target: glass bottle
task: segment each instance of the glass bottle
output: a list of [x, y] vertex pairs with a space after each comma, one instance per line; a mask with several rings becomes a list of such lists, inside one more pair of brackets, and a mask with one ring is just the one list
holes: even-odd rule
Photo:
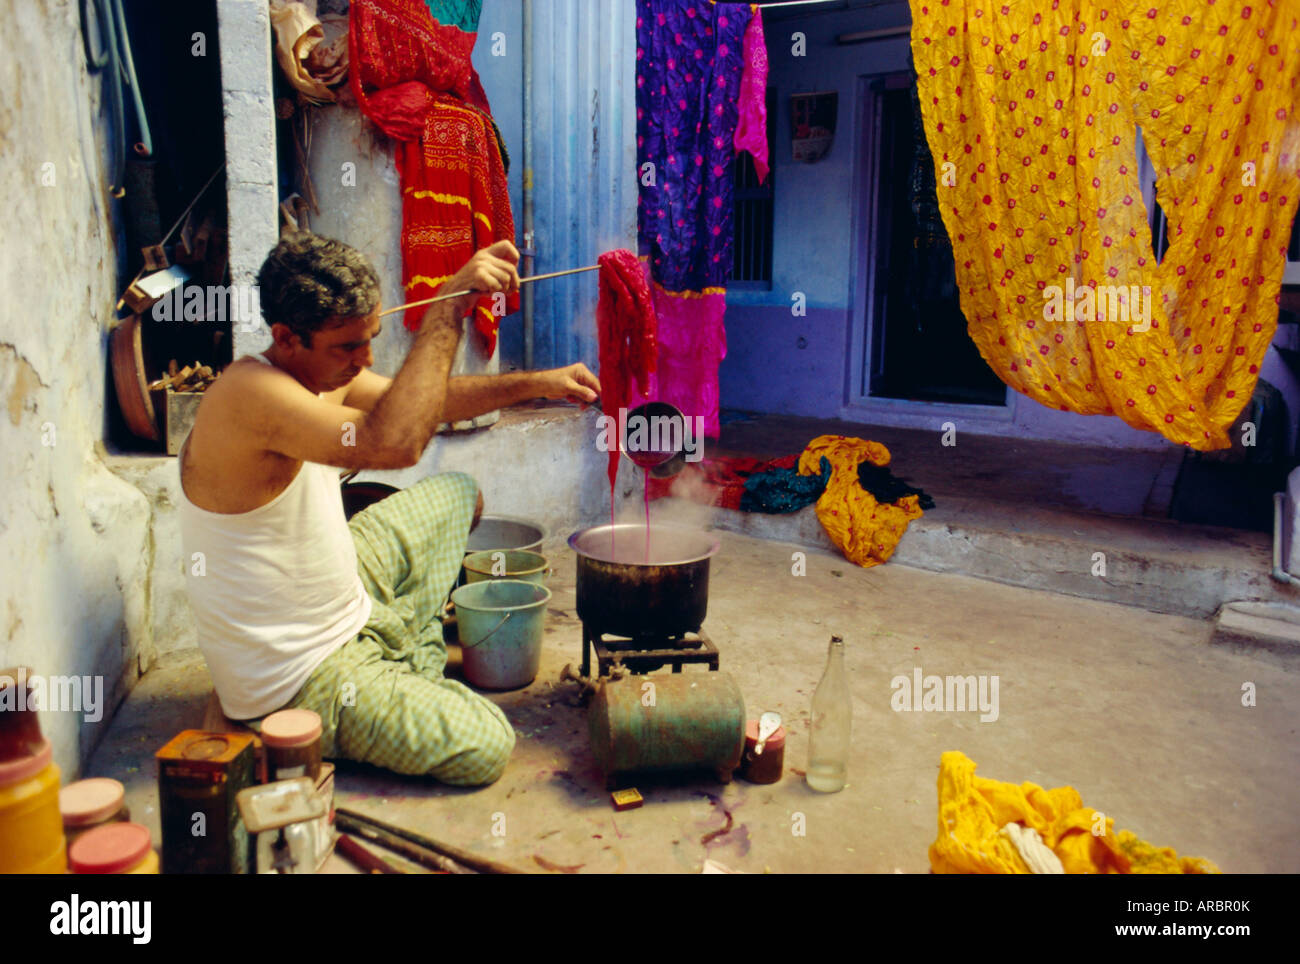
[[806, 775], [806, 782], [812, 789], [822, 792], [837, 792], [845, 787], [850, 744], [852, 710], [848, 685], [844, 665], [844, 642], [840, 636], [831, 636], [826, 669], [813, 695], [809, 766]]

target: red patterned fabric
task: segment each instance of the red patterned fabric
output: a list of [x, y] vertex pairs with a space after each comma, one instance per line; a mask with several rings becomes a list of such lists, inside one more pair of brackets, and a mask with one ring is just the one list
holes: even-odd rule
[[[353, 0], [350, 7], [350, 86], [363, 112], [386, 134], [397, 141], [396, 164], [401, 180], [404, 220], [401, 240], [405, 301], [430, 297], [478, 250], [502, 239], [514, 241], [514, 226], [503, 159], [482, 87], [469, 59], [477, 34], [435, 22], [423, 0]], [[479, 299], [473, 321], [490, 356], [495, 351], [499, 316], [519, 310], [518, 294], [505, 298], [504, 311], [493, 313], [494, 297]], [[417, 331], [426, 309], [422, 306], [406, 310], [405, 326]]]
[[[621, 408], [627, 408], [635, 380], [643, 393], [649, 388], [651, 375], [655, 370], [658, 351], [656, 342], [657, 320], [643, 265], [633, 252], [621, 249], [600, 254], [599, 293], [597, 310], [599, 373], [602, 391], [601, 404], [604, 415], [617, 419]], [[616, 478], [621, 439], [615, 438], [609, 454], [608, 475], [612, 487]]]

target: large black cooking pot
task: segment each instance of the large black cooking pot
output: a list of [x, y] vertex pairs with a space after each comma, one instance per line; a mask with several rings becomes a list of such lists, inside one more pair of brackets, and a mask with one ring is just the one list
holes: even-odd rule
[[577, 577], [576, 592], [578, 617], [591, 629], [605, 634], [633, 638], [677, 636], [698, 630], [706, 617], [710, 558], [719, 550], [719, 543], [704, 531], [659, 525], [649, 526], [649, 549], [647, 557], [647, 527], [642, 523], [597, 526], [574, 533], [567, 542], [577, 555]]

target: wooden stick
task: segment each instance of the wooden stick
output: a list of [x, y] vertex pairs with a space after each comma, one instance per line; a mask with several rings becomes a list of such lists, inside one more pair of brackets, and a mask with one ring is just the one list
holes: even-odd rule
[[370, 874], [403, 874], [403, 871], [369, 851], [347, 834], [341, 834], [336, 842], [336, 846], [341, 855], [358, 867]]
[[[336, 808], [336, 822], [341, 830], [365, 834], [360, 828], [389, 837], [396, 837], [454, 861], [480, 873], [501, 874], [518, 874], [523, 872], [507, 865], [437, 841], [420, 834], [380, 821], [360, 813], [343, 808]], [[381, 842], [378, 838], [366, 837]]]
[[362, 823], [356, 822], [345, 816], [340, 815], [336, 808], [336, 824], [340, 829], [383, 847], [429, 869], [442, 873], [464, 874], [473, 872], [468, 869], [443, 856]]
[[[476, 293], [473, 289], [444, 294], [407, 303], [379, 312], [379, 317], [409, 308], [462, 297]], [[522, 284], [599, 269], [599, 264], [532, 276], [520, 279], [519, 283]]]

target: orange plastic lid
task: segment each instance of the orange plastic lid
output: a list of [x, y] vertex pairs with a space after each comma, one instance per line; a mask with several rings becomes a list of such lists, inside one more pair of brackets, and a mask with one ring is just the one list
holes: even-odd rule
[[[786, 736], [786, 731], [782, 725], [765, 741], [764, 750], [783, 748]], [[746, 747], [751, 748], [757, 745], [759, 725], [759, 720], [751, 719], [746, 722]]]
[[68, 856], [68, 865], [71, 872], [81, 874], [113, 874], [125, 872], [144, 859], [152, 848], [152, 843], [148, 829], [140, 824], [124, 822], [109, 824], [89, 830], [72, 844]]
[[262, 736], [267, 746], [282, 747], [295, 747], [307, 744], [319, 739], [322, 733], [322, 724], [319, 715], [314, 711], [302, 709], [286, 709], [271, 714], [262, 721]]
[[120, 782], [109, 778], [90, 778], [71, 783], [59, 791], [59, 804], [65, 826], [83, 826], [96, 823], [112, 816], [121, 808], [124, 798], [124, 787]]

